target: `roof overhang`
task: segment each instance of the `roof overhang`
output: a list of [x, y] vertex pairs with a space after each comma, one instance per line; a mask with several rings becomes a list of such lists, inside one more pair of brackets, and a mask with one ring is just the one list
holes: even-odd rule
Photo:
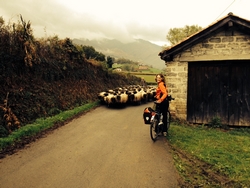
[[249, 34], [250, 36], [250, 21], [244, 19], [234, 15], [230, 13], [225, 17], [212, 24], [206, 28], [196, 33], [185, 39], [179, 43], [171, 47], [170, 48], [159, 53], [160, 58], [166, 62], [168, 62], [173, 61], [173, 57], [183, 51], [193, 46], [194, 45], [199, 43], [210, 37], [223, 30], [229, 30], [233, 28], [236, 28], [244, 33]]

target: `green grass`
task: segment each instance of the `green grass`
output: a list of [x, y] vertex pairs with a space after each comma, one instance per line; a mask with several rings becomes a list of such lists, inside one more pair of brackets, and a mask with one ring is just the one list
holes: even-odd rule
[[156, 83], [155, 80], [155, 75], [142, 75], [144, 74], [141, 75], [137, 74], [139, 75], [135, 75], [142, 78], [148, 83]]
[[54, 116], [46, 118], [47, 119], [41, 118], [36, 120], [34, 123], [26, 125], [15, 131], [8, 136], [9, 137], [0, 138], [0, 151], [7, 147], [12, 145], [19, 141], [25, 137], [33, 136], [42, 131], [52, 127], [57, 123], [65, 121], [70, 118], [80, 113], [88, 110], [93, 108], [94, 107], [99, 105], [99, 103], [97, 102], [91, 102], [84, 105], [74, 108], [74, 109], [62, 112]]
[[138, 73], [140, 72], [132, 72], [134, 73], [130, 73], [138, 77], [142, 78], [148, 83], [156, 83], [155, 79], [155, 75], [160, 72], [155, 73], [143, 72]]
[[240, 182], [244, 184], [250, 185], [250, 144], [250, 133], [249, 129], [237, 128], [225, 131], [218, 129], [209, 128], [202, 126], [193, 127], [189, 126], [180, 125], [174, 124], [176, 125], [171, 126], [168, 139], [173, 146], [182, 150], [213, 166], [215, 171], [218, 171], [236, 182]]
[[[142, 70], [138, 72], [134, 72], [128, 71], [130, 72], [124, 71], [125, 72], [126, 72], [130, 74], [132, 74], [138, 77], [142, 78], [148, 83], [156, 83], [155, 80], [155, 75], [159, 73], [164, 72], [163, 70], [160, 70], [156, 68], [150, 68], [147, 70]], [[124, 65], [125, 64], [117, 64], [112, 66], [114, 67], [112, 68], [118, 68]], [[131, 66], [129, 63], [128, 66]]]

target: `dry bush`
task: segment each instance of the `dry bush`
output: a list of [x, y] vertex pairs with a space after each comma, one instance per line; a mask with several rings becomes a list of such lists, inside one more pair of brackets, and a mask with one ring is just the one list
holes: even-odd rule
[[0, 105], [0, 109], [2, 109], [3, 113], [3, 117], [4, 123], [3, 121], [3, 126], [7, 129], [8, 133], [10, 133], [14, 130], [20, 128], [20, 123], [18, 119], [14, 113], [13, 113], [11, 109], [8, 105], [8, 94], [7, 92], [7, 96], [5, 100], [4, 101], [3, 105]]
[[[11, 24], [5, 25], [4, 21], [0, 16], [0, 80], [1, 84], [0, 95], [0, 101], [3, 101], [8, 93], [8, 103], [9, 107], [19, 120], [21, 126], [32, 122], [37, 118], [50, 116], [61, 111], [73, 108], [76, 106], [82, 105], [92, 100], [97, 100], [97, 96], [99, 92], [107, 89], [130, 84], [136, 84], [140, 83], [140, 79], [136, 77], [107, 72], [102, 66], [97, 66], [85, 59], [85, 56], [81, 47], [75, 46], [69, 38], [64, 39], [60, 39], [56, 36], [47, 38], [35, 39], [33, 35], [30, 22], [25, 22], [21, 16], [21, 21], [16, 24]], [[0, 129], [4, 121], [0, 111]]]

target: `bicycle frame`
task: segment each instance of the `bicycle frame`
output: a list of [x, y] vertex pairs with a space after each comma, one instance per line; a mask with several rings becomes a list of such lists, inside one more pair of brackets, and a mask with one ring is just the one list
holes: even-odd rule
[[[160, 122], [160, 121], [163, 117], [162, 112], [160, 110], [160, 104], [155, 101], [155, 114], [153, 114], [151, 118], [150, 131], [151, 140], [156, 141], [157, 137], [162, 133], [163, 133], [163, 122]], [[167, 126], [167, 133], [168, 135], [168, 130], [170, 126], [171, 116], [169, 109], [167, 110], [166, 119], [166, 123], [168, 123], [164, 126]], [[171, 97], [171, 95], [170, 94], [167, 98], [168, 101], [174, 100], [175, 99]]]

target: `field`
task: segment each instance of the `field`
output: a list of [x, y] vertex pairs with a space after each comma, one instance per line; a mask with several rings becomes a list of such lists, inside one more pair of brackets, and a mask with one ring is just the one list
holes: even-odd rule
[[153, 73], [149, 74], [151, 73], [131, 73], [134, 75], [138, 77], [142, 78], [148, 83], [155, 83], [155, 75], [157, 74]]
[[[141, 70], [137, 72], [133, 71], [122, 71], [130, 74], [131, 74], [144, 79], [148, 84], [154, 84], [155, 82], [155, 75], [159, 73], [163, 73], [163, 70], [161, 70], [154, 68], [150, 68], [146, 70]], [[128, 64], [124, 65], [120, 64], [115, 64], [117, 65], [113, 65], [113, 68], [119, 68], [123, 66], [127, 66], [130, 67], [135, 65]]]

